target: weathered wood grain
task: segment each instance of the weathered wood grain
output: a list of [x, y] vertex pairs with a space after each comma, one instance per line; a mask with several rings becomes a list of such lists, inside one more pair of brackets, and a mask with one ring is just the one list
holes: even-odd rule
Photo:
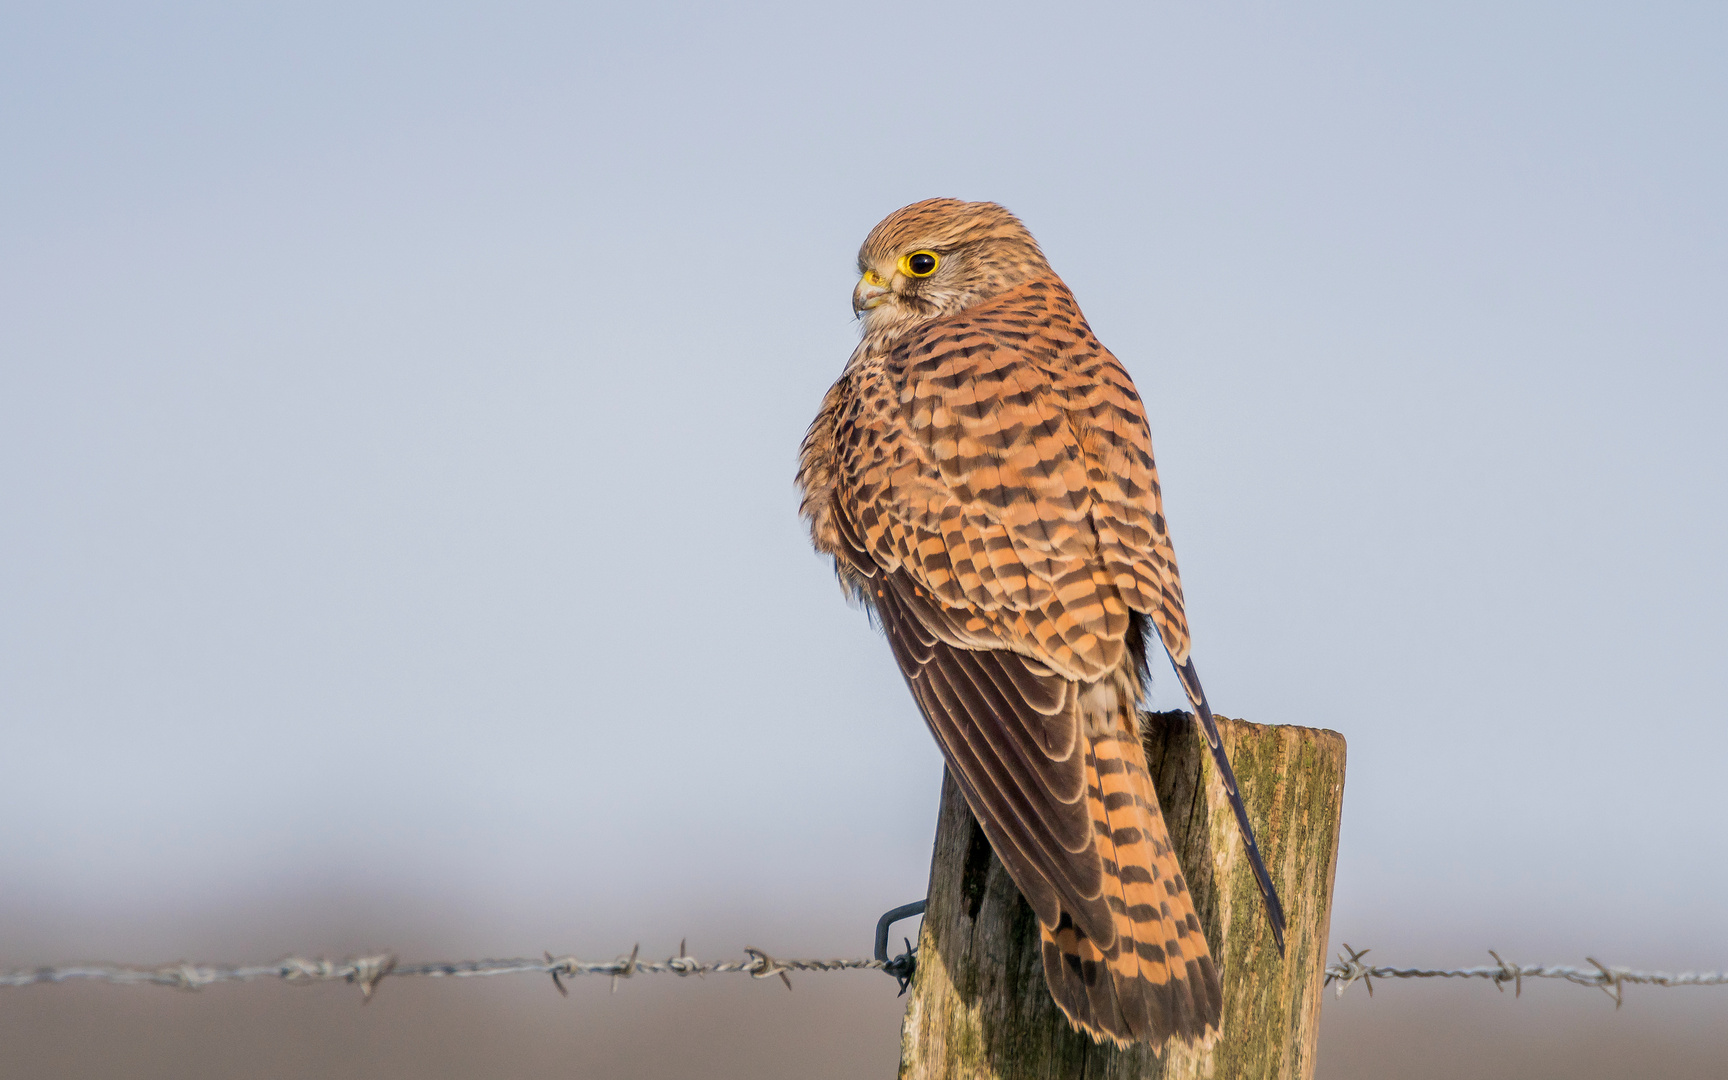
[[1052, 1001], [1044, 984], [1035, 916], [989, 848], [951, 777], [945, 780], [917, 971], [903, 1025], [901, 1080], [1183, 1080], [1187, 1078], [1307, 1080], [1313, 1072], [1345, 769], [1345, 741], [1337, 732], [1290, 726], [1265, 726], [1218, 718], [1255, 833], [1288, 915], [1287, 957], [1278, 956], [1230, 809], [1190, 714], [1178, 712], [1145, 716], [1147, 753], [1159, 797], [1213, 955], [1221, 960], [1224, 1003], [1223, 1034], [1208, 1047], [1171, 1046], [1161, 1060], [1144, 1047], [1120, 1050], [1073, 1031]]

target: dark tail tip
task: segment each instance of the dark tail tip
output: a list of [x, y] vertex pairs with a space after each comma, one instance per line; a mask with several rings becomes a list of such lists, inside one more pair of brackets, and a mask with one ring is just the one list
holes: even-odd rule
[[1270, 926], [1281, 958], [1286, 954], [1284, 936], [1286, 922], [1281, 903], [1259, 851], [1236, 781], [1234, 772], [1191, 658], [1178, 669], [1195, 710], [1216, 765], [1224, 781], [1230, 803], [1249, 856], [1250, 865], [1263, 898]]

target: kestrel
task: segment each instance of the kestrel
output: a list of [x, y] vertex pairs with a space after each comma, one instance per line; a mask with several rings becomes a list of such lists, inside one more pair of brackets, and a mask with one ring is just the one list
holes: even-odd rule
[[1178, 572], [1164, 516], [1145, 412], [1125, 368], [1095, 339], [1074, 298], [1020, 221], [997, 204], [933, 198], [895, 211], [872, 230], [860, 250], [853, 306], [864, 335], [803, 440], [798, 481], [815, 548], [833, 557], [841, 583], [874, 612], [968, 806], [1040, 923], [1044, 972], [1052, 997], [1075, 1027], [1120, 1044], [1202, 1040], [1221, 1023], [1221, 986], [1148, 775], [1137, 717], [1147, 677], [1144, 643], [1154, 626], [1196, 710], [1230, 797], [1282, 951], [1283, 913], [1260, 857], [1192, 660]]

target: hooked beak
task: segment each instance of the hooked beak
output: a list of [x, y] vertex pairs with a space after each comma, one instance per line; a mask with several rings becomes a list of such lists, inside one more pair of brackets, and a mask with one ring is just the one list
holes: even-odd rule
[[874, 270], [867, 270], [856, 285], [852, 298], [852, 307], [856, 317], [866, 311], [871, 310], [885, 302], [890, 294], [886, 281]]

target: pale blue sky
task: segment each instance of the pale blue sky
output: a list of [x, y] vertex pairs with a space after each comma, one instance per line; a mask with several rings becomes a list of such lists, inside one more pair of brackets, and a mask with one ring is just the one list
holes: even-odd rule
[[[1722, 934], [1728, 491], [1728, 15], [1716, 5], [1486, 4], [1084, 8], [1038, 5], [632, 5], [627, 11], [349, 4], [5, 7], [0, 50], [0, 708], [5, 747], [0, 868], [14, 927], [52, 922], [55, 947], [147, 960], [215, 950], [190, 912], [267, 922], [284, 896], [390, 896], [397, 907], [454, 912], [477, 951], [671, 943], [695, 921], [836, 953], [862, 951], [876, 913], [922, 894], [941, 765], [887, 652], [808, 550], [791, 482], [799, 436], [856, 339], [848, 305], [855, 247], [881, 215], [931, 194], [1000, 201], [1024, 217], [1148, 402], [1202, 673], [1221, 713], [1342, 730], [1351, 753], [1333, 935], [1415, 959], [1473, 961], [1489, 946], [1572, 961], [1595, 949], [1637, 965], [1728, 966]], [[26, 936], [0, 962], [48, 960]]]

